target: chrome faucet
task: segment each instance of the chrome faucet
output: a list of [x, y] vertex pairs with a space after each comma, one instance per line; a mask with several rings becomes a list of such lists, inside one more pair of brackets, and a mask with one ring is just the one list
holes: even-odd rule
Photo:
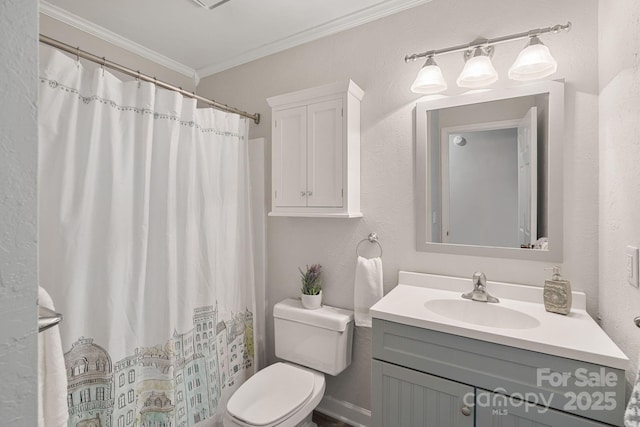
[[498, 303], [499, 299], [494, 297], [487, 293], [486, 288], [486, 277], [484, 273], [480, 272], [475, 272], [472, 277], [472, 281], [475, 288], [470, 292], [463, 294], [462, 293], [462, 297], [468, 299], [481, 302]]

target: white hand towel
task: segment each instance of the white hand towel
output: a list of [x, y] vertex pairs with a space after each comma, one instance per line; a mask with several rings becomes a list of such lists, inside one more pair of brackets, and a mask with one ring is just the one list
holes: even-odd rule
[[355, 274], [354, 297], [354, 314], [356, 326], [372, 327], [372, 319], [369, 310], [383, 295], [383, 278], [382, 261], [380, 257], [368, 259], [358, 256]]
[[[39, 357], [38, 376], [38, 403], [39, 407], [38, 418], [38, 427], [57, 427], [66, 426], [68, 420], [67, 397], [67, 376], [64, 359], [64, 355], [58, 326], [54, 326], [38, 334]], [[39, 286], [38, 293], [38, 305], [55, 310], [51, 297], [43, 288]]]

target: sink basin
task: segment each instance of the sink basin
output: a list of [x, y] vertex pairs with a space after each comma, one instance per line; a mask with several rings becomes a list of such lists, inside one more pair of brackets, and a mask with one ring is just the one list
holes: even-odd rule
[[493, 303], [486, 303], [462, 299], [459, 300], [455, 299], [436, 299], [427, 301], [424, 305], [426, 309], [436, 314], [450, 319], [471, 324], [496, 328], [513, 329], [531, 329], [539, 326], [540, 322], [535, 318], [525, 313]]

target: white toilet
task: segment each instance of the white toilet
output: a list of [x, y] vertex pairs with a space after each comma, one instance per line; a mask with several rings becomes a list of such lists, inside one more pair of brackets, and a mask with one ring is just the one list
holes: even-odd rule
[[260, 371], [238, 388], [228, 401], [223, 422], [224, 427], [281, 427], [316, 426], [311, 421], [312, 410], [321, 402], [325, 388], [324, 374], [337, 375], [351, 364], [353, 333], [353, 312], [328, 306], [315, 310], [304, 309], [299, 300], [287, 299], [276, 304], [273, 309], [276, 356], [291, 363], [276, 363]]

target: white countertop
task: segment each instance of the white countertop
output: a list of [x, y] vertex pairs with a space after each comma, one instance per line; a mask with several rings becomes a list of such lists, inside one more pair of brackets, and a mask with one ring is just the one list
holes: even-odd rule
[[[586, 298], [582, 292], [572, 292], [573, 303], [571, 313], [565, 316], [547, 312], [543, 304], [543, 289], [539, 287], [509, 284], [487, 281], [487, 292], [500, 299], [499, 306], [528, 314], [539, 321], [540, 325], [527, 329], [515, 329], [477, 325], [457, 320], [437, 314], [425, 308], [425, 303], [430, 300], [461, 298], [461, 293], [470, 291], [472, 287], [471, 279], [416, 273], [400, 272], [398, 285], [371, 308], [372, 317], [384, 320], [504, 345], [577, 360], [624, 370], [628, 369], [629, 359], [589, 315], [586, 311]], [[479, 304], [487, 303], [473, 302]]]

